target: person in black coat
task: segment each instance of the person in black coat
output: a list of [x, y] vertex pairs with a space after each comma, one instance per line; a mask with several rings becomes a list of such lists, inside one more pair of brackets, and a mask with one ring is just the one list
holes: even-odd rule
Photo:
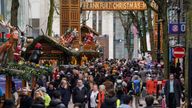
[[71, 96], [71, 92], [69, 88], [69, 86], [67, 80], [62, 80], [61, 83], [60, 88], [59, 86], [58, 90], [61, 94], [61, 99], [62, 103], [67, 107], [65, 108], [68, 108], [68, 106]]
[[2, 107], [3, 108], [16, 108], [14, 102], [14, 100], [10, 99], [6, 99]]
[[84, 108], [85, 104], [87, 101], [88, 91], [86, 87], [84, 87], [83, 82], [81, 79], [78, 79], [77, 83], [77, 87], [76, 87], [73, 89], [72, 98], [74, 104], [77, 103], [82, 103], [83, 104], [83, 108]]
[[52, 96], [53, 96], [49, 106], [48, 108], [66, 108], [64, 104], [62, 103], [61, 98], [61, 93], [58, 91], [54, 91]]
[[44, 98], [38, 97], [36, 98], [35, 99], [32, 105], [31, 104], [31, 108], [45, 108], [45, 103], [43, 99]]
[[172, 74], [170, 74], [169, 79], [166, 83], [165, 86], [164, 90], [166, 98], [166, 101], [167, 107], [172, 108], [180, 107], [181, 90], [181, 88], [180, 83], [176, 80], [174, 79], [174, 75]]
[[48, 85], [47, 91], [46, 89], [48, 95], [52, 98], [53, 94], [53, 93], [56, 89], [54, 87], [54, 82], [50, 82]]
[[116, 108], [116, 104], [117, 98], [115, 95], [115, 91], [113, 89], [109, 89], [111, 90], [108, 90], [106, 97], [104, 100], [104, 103], [102, 103], [101, 108]]
[[28, 97], [28, 93], [27, 89], [24, 88], [22, 91], [22, 93], [20, 97], [20, 108], [30, 108], [32, 103], [32, 99], [29, 95]]

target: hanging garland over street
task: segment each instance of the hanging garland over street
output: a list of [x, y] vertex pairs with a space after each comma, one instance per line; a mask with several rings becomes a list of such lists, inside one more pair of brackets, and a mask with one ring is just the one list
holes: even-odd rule
[[52, 72], [52, 67], [48, 66], [43, 66], [35, 65], [27, 63], [23, 64], [15, 63], [9, 63], [8, 65], [4, 66], [0, 66], [0, 75], [3, 74], [7, 76], [17, 77], [17, 78], [25, 80], [29, 80], [33, 77], [31, 76], [36, 76], [34, 77], [38, 78], [43, 75], [50, 75]]

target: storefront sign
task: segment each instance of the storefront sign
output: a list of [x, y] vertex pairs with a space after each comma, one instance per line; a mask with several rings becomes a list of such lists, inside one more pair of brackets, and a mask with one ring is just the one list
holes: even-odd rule
[[140, 1], [128, 1], [124, 2], [81, 2], [82, 9], [83, 11], [88, 10], [90, 10], [95, 11], [93, 10], [99, 11], [106, 10], [110, 11], [121, 10], [146, 10], [147, 8], [146, 4], [144, 3], [146, 2]]

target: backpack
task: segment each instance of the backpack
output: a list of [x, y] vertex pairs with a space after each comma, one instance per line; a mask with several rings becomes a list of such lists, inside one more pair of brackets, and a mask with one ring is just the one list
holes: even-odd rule
[[0, 86], [0, 97], [4, 96], [3, 95], [3, 92]]
[[134, 80], [133, 82], [133, 86], [134, 94], [139, 94], [141, 91], [141, 82], [138, 80]]
[[121, 82], [117, 81], [116, 82], [116, 91], [120, 91], [123, 90], [123, 80], [119, 81]]

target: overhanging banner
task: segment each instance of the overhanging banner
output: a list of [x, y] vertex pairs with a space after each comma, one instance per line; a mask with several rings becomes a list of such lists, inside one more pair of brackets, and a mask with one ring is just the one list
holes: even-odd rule
[[130, 1], [120, 2], [116, 1], [118, 2], [81, 2], [81, 8], [83, 11], [90, 10], [95, 11], [93, 10], [98, 11], [100, 11], [107, 10], [105, 11], [109, 10], [107, 11], [123, 10], [146, 10], [147, 8], [146, 4], [144, 3], [146, 2], [140, 1]]

